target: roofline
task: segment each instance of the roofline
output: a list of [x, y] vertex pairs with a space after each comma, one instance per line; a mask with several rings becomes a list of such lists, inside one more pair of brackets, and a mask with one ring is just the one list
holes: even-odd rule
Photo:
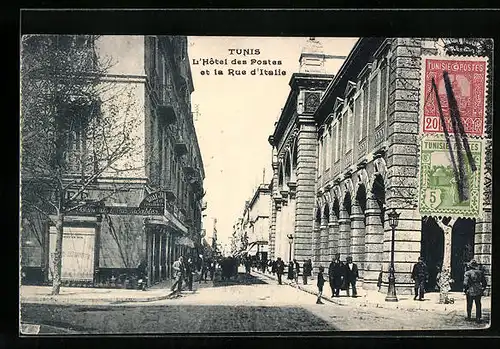
[[319, 117], [321, 116], [326, 117], [325, 109], [327, 105], [331, 103], [332, 96], [337, 86], [344, 77], [348, 73], [349, 69], [355, 61], [354, 57], [359, 54], [362, 48], [367, 45], [371, 42], [377, 43], [379, 40], [381, 45], [386, 38], [372, 37], [363, 37], [359, 38], [334, 78], [326, 89], [314, 116], [316, 121], [320, 123], [324, 121]]
[[296, 95], [299, 91], [300, 85], [296, 82], [301, 79], [314, 80], [330, 80], [334, 79], [334, 74], [310, 73], [303, 73], [297, 72], [293, 73], [289, 81], [289, 85], [291, 88], [286, 100], [285, 105], [282, 110], [279, 118], [274, 129], [273, 133], [268, 140], [271, 145], [276, 145], [279, 140], [282, 137], [291, 118], [294, 113], [290, 111], [291, 106], [292, 102]]

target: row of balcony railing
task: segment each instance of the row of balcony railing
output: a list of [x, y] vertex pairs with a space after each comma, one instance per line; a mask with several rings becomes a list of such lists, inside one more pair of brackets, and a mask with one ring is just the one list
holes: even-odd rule
[[[375, 129], [373, 135], [369, 138], [365, 137], [358, 142], [356, 152], [356, 160], [354, 157], [354, 153], [353, 149], [347, 150], [343, 157], [334, 162], [331, 167], [327, 168], [324, 172], [319, 175], [318, 182], [319, 186], [322, 186], [339, 175], [367, 155], [369, 151], [374, 151], [381, 147], [386, 139], [386, 122], [382, 121]], [[368, 143], [370, 139], [370, 144]]]

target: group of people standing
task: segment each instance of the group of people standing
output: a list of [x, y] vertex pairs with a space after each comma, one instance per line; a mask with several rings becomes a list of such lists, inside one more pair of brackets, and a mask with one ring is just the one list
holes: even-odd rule
[[[189, 258], [185, 262], [183, 256], [180, 256], [172, 265], [174, 273], [174, 282], [171, 287], [171, 291], [177, 291], [179, 294], [182, 290], [183, 284], [185, 282], [189, 291], [192, 291], [194, 274], [196, 273], [196, 267], [191, 258]], [[200, 274], [199, 282], [206, 281], [209, 273], [210, 275], [210, 279], [213, 280], [216, 266], [216, 262], [211, 260], [202, 261], [200, 269], [201, 273]]]
[[[303, 284], [307, 284], [308, 277], [312, 276], [312, 263], [311, 259], [306, 260], [301, 267], [299, 263], [296, 259], [292, 259], [294, 260], [289, 261], [287, 268], [287, 279], [293, 281], [298, 284], [298, 279], [302, 268], [302, 272]], [[285, 262], [279, 257], [275, 260], [267, 260], [267, 271], [275, 276], [276, 273], [278, 280], [278, 284], [282, 285], [282, 277], [285, 273]]]

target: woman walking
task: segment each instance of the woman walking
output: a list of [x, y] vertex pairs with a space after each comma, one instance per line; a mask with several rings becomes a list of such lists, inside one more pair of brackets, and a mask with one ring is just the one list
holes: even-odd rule
[[292, 261], [290, 261], [288, 267], [288, 272], [287, 279], [291, 281], [294, 280], [294, 265]]
[[292, 260], [294, 261], [294, 274], [295, 282], [298, 286], [298, 279], [300, 270], [300, 266], [297, 260], [296, 259]]

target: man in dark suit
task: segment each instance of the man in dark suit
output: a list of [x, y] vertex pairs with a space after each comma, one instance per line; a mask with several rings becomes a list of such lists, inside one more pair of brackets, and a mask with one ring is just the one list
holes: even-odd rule
[[357, 297], [356, 282], [359, 275], [357, 264], [353, 263], [352, 257], [350, 256], [346, 258], [345, 273], [345, 283], [347, 295], [349, 298], [349, 288], [352, 287], [352, 296], [353, 298]]
[[340, 259], [340, 253], [335, 253], [335, 259], [331, 262], [329, 266], [328, 273], [329, 281], [332, 292], [332, 297], [339, 297], [340, 290], [342, 286], [342, 279], [344, 275], [344, 267], [342, 262]]
[[417, 263], [413, 267], [411, 277], [415, 282], [414, 290], [415, 290], [414, 300], [417, 300], [417, 296], [419, 301], [424, 301], [425, 285], [428, 279], [428, 273], [427, 268], [422, 257], [419, 257]]
[[278, 282], [281, 286], [282, 282], [282, 276], [284, 272], [284, 263], [280, 257], [278, 257], [276, 263], [276, 271], [278, 279]]
[[479, 269], [478, 263], [474, 260], [469, 261], [469, 270], [465, 272], [464, 277], [464, 291], [466, 295], [466, 300], [467, 320], [471, 320], [471, 315], [473, 303], [474, 301], [476, 308], [476, 321], [479, 322], [481, 321], [481, 299], [487, 286], [487, 281], [483, 271]]

